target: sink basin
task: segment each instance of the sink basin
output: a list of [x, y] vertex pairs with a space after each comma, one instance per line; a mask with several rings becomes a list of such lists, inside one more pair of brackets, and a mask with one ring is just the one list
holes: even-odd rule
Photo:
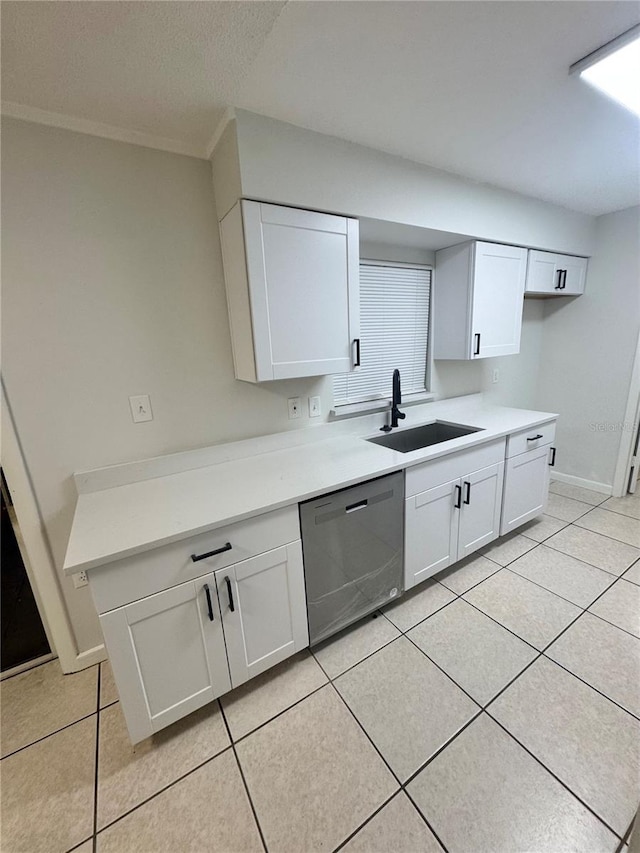
[[468, 435], [481, 430], [473, 427], [436, 420], [432, 423], [422, 426], [393, 433], [386, 434], [376, 438], [366, 439], [371, 442], [400, 452], [405, 453]]

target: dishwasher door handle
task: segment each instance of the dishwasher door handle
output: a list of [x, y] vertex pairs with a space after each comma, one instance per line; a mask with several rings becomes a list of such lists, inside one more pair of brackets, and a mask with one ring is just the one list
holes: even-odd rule
[[350, 513], [366, 508], [368, 504], [368, 499], [364, 499], [360, 501], [345, 507], [345, 513]]

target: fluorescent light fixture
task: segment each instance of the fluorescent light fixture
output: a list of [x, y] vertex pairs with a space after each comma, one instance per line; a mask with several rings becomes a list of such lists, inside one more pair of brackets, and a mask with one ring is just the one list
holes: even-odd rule
[[588, 83], [603, 92], [629, 110], [640, 116], [640, 24], [638, 24], [574, 64], [569, 69], [569, 74], [577, 74]]

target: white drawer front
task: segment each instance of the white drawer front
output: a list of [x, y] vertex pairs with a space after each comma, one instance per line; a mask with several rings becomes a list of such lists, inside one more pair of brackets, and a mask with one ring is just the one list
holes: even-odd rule
[[[88, 576], [97, 613], [103, 613], [131, 602], [226, 567], [300, 538], [298, 507], [294, 505], [200, 535], [167, 545], [90, 570]], [[232, 548], [194, 562], [191, 557], [225, 548], [228, 542]]]
[[507, 459], [525, 452], [534, 450], [545, 445], [552, 444], [555, 438], [556, 422], [552, 421], [545, 424], [520, 431], [509, 436], [507, 443]]
[[406, 469], [405, 496], [407, 498], [494, 464], [504, 461], [505, 455], [505, 439], [498, 440], [476, 447], [452, 453], [446, 456]]

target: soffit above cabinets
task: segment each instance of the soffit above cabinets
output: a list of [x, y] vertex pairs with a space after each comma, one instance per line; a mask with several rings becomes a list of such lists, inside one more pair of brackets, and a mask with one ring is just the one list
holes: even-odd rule
[[468, 235], [413, 226], [400, 223], [362, 217], [358, 220], [360, 224], [360, 243], [373, 243], [396, 247], [434, 251], [474, 239], [473, 235]]
[[2, 2], [2, 96], [17, 117], [207, 158], [226, 107], [236, 106], [442, 170], [595, 215], [637, 204], [638, 168], [638, 121], [622, 108], [567, 73], [570, 65], [638, 22], [638, 3], [622, 0], [531, 3], [515, 0], [436, 3], [396, 2], [333, 3], [264, 1], [250, 2], [11, 2]]

